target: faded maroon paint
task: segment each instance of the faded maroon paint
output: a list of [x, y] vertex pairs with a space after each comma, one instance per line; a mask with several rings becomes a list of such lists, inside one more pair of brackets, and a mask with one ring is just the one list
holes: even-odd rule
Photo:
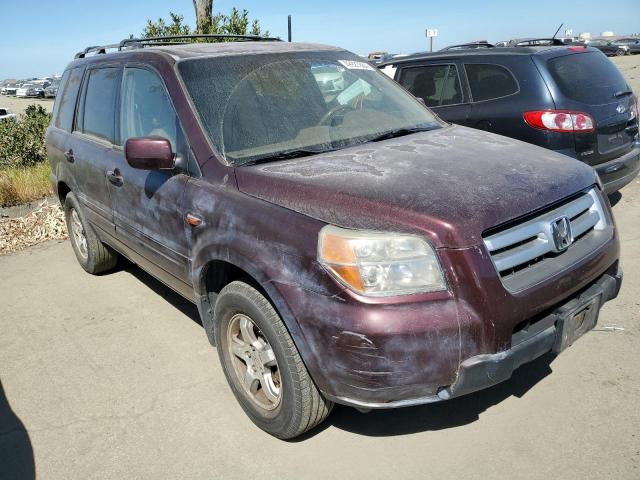
[[[206, 272], [219, 262], [234, 264], [252, 277], [265, 291], [284, 320], [314, 381], [325, 394], [364, 401], [384, 402], [430, 395], [455, 381], [461, 361], [477, 354], [498, 352], [509, 347], [514, 325], [560, 303], [610, 269], [615, 269], [619, 251], [617, 236], [564, 272], [515, 296], [505, 290], [480, 238], [484, 230], [546, 206], [596, 183], [593, 172], [577, 161], [508, 139], [457, 126], [302, 159], [235, 169], [225, 164], [211, 148], [176, 74], [175, 61], [183, 54], [232, 54], [269, 49], [295, 49], [297, 45], [255, 44], [238, 47], [232, 44], [184, 49], [173, 47], [137, 50], [79, 60], [69, 65], [104, 64], [144, 65], [161, 74], [203, 176], [177, 175], [159, 184], [156, 191], [173, 193], [152, 204], [154, 211], [137, 216], [142, 231], [162, 215], [174, 218], [154, 241], [170, 244], [182, 240], [189, 247], [183, 260], [176, 254], [172, 269], [164, 268], [118, 243], [102, 229], [102, 238], [198, 305], [208, 334], [211, 338], [213, 296], [207, 291]], [[356, 295], [340, 286], [316, 260], [318, 232], [328, 223], [354, 228], [415, 232], [423, 235], [435, 245], [449, 287], [447, 291], [399, 297], [371, 299]], [[77, 188], [71, 164], [51, 154], [54, 184]], [[48, 146], [59, 143], [60, 130], [49, 127]], [[186, 223], [187, 214], [203, 220], [198, 226]]]
[[130, 166], [135, 168], [147, 170], [164, 169], [174, 169], [175, 159], [169, 140], [161, 137], [142, 137], [140, 138], [129, 138], [125, 144], [125, 157]]
[[483, 231], [555, 202], [596, 183], [595, 171], [575, 160], [543, 148], [501, 136], [460, 126], [449, 127], [376, 143], [371, 143], [317, 156], [237, 169], [239, 189], [244, 192], [332, 224], [348, 228], [413, 231], [423, 234], [437, 247], [465, 247], [480, 244]]

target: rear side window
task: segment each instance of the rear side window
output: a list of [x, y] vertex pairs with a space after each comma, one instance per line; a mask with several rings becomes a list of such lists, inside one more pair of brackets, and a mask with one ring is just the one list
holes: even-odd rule
[[457, 104], [462, 103], [462, 96], [460, 84], [456, 66], [452, 64], [448, 65], [420, 66], [402, 69], [398, 82], [415, 96], [424, 100], [427, 106], [433, 107]]
[[84, 102], [82, 132], [89, 134], [113, 143], [115, 130], [115, 103], [118, 83], [119, 81], [119, 68], [100, 68], [90, 70], [89, 73]]
[[616, 100], [615, 94], [628, 89], [625, 79], [615, 65], [602, 54], [598, 52], [586, 52], [567, 55], [550, 59], [547, 63], [548, 69], [563, 95], [571, 99], [579, 102], [593, 105], [610, 103]]
[[78, 92], [80, 87], [83, 71], [83, 67], [78, 67], [66, 71], [62, 77], [59, 95], [57, 96], [53, 113], [54, 125], [59, 128], [67, 131], [71, 131]]
[[484, 101], [508, 96], [517, 93], [519, 89], [517, 81], [507, 69], [501, 66], [492, 64], [465, 64], [465, 69], [474, 102]]

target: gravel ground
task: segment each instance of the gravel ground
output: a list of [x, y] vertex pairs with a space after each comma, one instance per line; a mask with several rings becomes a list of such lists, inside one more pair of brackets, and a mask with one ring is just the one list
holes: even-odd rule
[[[280, 442], [254, 427], [232, 397], [213, 349], [209, 346], [194, 307], [132, 265], [110, 274], [90, 277], [80, 269], [67, 242], [51, 242], [0, 258], [0, 475], [0, 479], [50, 479], [195, 478], [293, 478], [450, 478], [483, 479], [493, 478], [640, 479], [640, 347], [640, 221], [640, 181], [636, 180], [612, 200], [621, 238], [625, 279], [620, 296], [603, 307], [598, 326], [556, 359], [547, 356], [519, 369], [511, 380], [490, 389], [441, 404], [365, 414], [338, 406], [325, 424], [298, 442]], [[637, 60], [623, 58], [627, 75], [636, 71]]]

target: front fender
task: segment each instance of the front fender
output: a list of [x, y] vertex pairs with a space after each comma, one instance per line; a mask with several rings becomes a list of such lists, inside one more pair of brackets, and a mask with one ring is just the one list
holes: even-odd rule
[[312, 373], [317, 370], [318, 359], [313, 358], [302, 328], [294, 315], [287, 299], [287, 286], [322, 296], [338, 296], [345, 294], [316, 260], [318, 231], [326, 224], [317, 220], [242, 193], [231, 186], [220, 186], [196, 179], [188, 183], [189, 212], [203, 220], [198, 227], [187, 227], [192, 249], [190, 271], [191, 279], [198, 301], [198, 307], [209, 339], [213, 342], [213, 316], [216, 294], [206, 290], [207, 269], [213, 262], [222, 261], [231, 264], [247, 273], [266, 293], [281, 317], [293, 339], [304, 362]]

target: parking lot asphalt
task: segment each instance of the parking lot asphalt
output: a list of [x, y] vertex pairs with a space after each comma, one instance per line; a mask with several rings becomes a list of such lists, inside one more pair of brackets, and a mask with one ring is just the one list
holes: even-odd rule
[[511, 380], [490, 389], [444, 403], [364, 414], [338, 405], [326, 423], [294, 443], [276, 440], [254, 427], [230, 393], [213, 348], [208, 343], [194, 307], [132, 265], [95, 278], [81, 271], [68, 242], [52, 242], [0, 258], [0, 479], [67, 479], [360, 478], [447, 478], [486, 479], [491, 478], [640, 479], [640, 180], [636, 180], [612, 200], [621, 239], [625, 279], [620, 296], [603, 307], [597, 327], [556, 358], [546, 356], [519, 369]]

